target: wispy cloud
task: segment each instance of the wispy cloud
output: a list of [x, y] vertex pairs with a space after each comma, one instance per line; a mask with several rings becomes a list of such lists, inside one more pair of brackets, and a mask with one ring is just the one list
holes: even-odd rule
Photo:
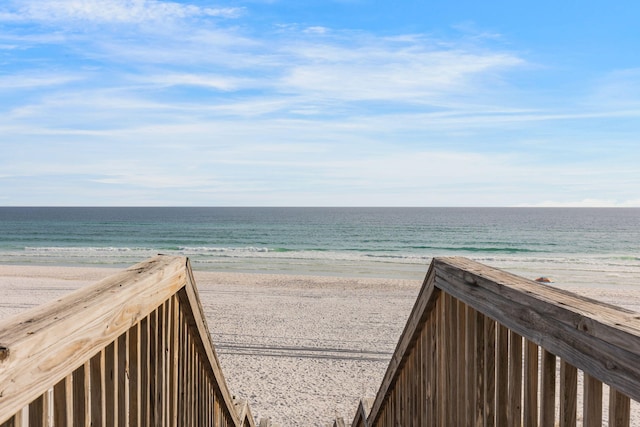
[[77, 20], [104, 23], [148, 23], [168, 21], [196, 17], [212, 17], [235, 18], [241, 15], [242, 8], [218, 8], [202, 7], [175, 2], [148, 0], [22, 0], [12, 2], [16, 7], [17, 11], [0, 13], [0, 19], [11, 20], [34, 21], [57, 23]]
[[0, 91], [5, 90], [27, 89], [40, 88], [50, 86], [58, 86], [82, 80], [85, 77], [78, 75], [58, 75], [51, 73], [39, 73], [41, 74], [8, 75], [0, 76]]
[[203, 2], [144, 0], [16, 0], [0, 4], [0, 18], [12, 31], [0, 30], [0, 47], [4, 64], [0, 78], [0, 131], [3, 135], [0, 170], [17, 184], [4, 188], [22, 188], [59, 179], [55, 191], [92, 197], [90, 189], [98, 187], [103, 195], [127, 195], [123, 200], [162, 200], [162, 189], [181, 190], [180, 203], [190, 194], [194, 204], [207, 204], [211, 194], [225, 194], [219, 203], [302, 204], [437, 204], [453, 205], [532, 204], [634, 204], [637, 199], [628, 186], [639, 184], [634, 120], [640, 116], [638, 70], [612, 70], [569, 96], [557, 89], [542, 91], [525, 85], [539, 69], [522, 50], [504, 44], [502, 35], [467, 26], [457, 38], [439, 38], [421, 33], [386, 34], [321, 25], [281, 24], [253, 29], [251, 9], [202, 6]]

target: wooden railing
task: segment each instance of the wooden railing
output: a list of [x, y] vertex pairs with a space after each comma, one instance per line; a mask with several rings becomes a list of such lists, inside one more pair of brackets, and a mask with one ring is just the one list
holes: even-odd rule
[[598, 302], [506, 273], [463, 258], [435, 258], [432, 264], [369, 413], [361, 404], [351, 426], [601, 426], [608, 417], [608, 426], [630, 426], [632, 411], [638, 426], [640, 391], [640, 314]]
[[19, 315], [0, 323], [0, 426], [197, 426], [255, 426], [246, 402], [234, 402], [225, 382], [207, 327], [188, 260], [181, 257], [158, 256], [90, 286], [81, 289], [63, 298]]

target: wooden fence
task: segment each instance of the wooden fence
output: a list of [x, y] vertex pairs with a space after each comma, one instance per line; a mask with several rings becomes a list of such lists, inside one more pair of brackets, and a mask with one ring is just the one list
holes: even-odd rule
[[0, 323], [0, 426], [183, 426], [255, 426], [247, 402], [234, 402], [225, 382], [209, 333], [188, 260], [182, 257], [158, 256], [56, 301], [26, 312]]
[[601, 426], [608, 417], [608, 426], [629, 426], [633, 407], [637, 423], [640, 394], [640, 314], [594, 301], [547, 285], [539, 284], [463, 258], [436, 258], [432, 262], [423, 286], [370, 411], [361, 404], [351, 426], [577, 426]]

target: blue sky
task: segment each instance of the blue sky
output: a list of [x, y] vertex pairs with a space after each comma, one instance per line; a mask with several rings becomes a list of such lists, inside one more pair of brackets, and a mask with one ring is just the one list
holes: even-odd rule
[[640, 206], [640, 3], [633, 1], [536, 2], [308, 0], [207, 1], [97, 0], [4, 0], [0, 6], [0, 205], [397, 206]]

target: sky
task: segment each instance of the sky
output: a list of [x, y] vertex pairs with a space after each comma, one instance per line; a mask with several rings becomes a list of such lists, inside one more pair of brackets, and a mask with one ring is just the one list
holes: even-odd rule
[[640, 206], [640, 2], [634, 1], [531, 1], [411, 0], [401, 1], [333, 0], [160, 1], [148, 0], [3, 0], [0, 4], [0, 206]]

